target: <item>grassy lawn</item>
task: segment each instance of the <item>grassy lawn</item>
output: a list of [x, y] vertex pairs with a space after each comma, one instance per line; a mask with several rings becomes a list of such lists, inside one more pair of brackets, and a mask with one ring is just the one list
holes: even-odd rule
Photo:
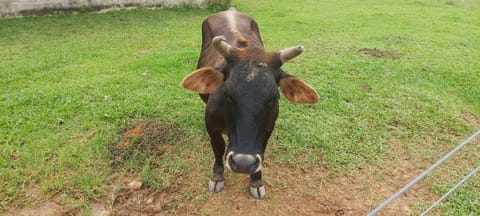
[[[198, 96], [180, 88], [179, 83], [185, 75], [194, 70], [201, 46], [201, 21], [213, 11], [205, 9], [182, 8], [151, 10], [142, 9], [116, 11], [100, 14], [84, 14], [0, 20], [0, 183], [0, 210], [35, 204], [55, 196], [68, 206], [88, 209], [90, 201], [99, 199], [118, 186], [117, 179], [130, 174], [139, 175], [148, 187], [163, 189], [175, 186], [175, 177], [198, 169], [211, 170], [211, 156], [203, 123], [203, 104]], [[310, 83], [320, 94], [320, 103], [312, 106], [294, 105], [282, 98], [280, 102], [280, 116], [267, 153], [276, 161], [287, 161], [297, 164], [320, 163], [334, 173], [343, 173], [374, 164], [379, 166], [399, 152], [390, 145], [394, 139], [413, 161], [423, 161], [428, 166], [471, 134], [480, 128], [480, 4], [474, 0], [454, 1], [421, 0], [413, 1], [246, 1], [232, 1], [239, 11], [249, 14], [257, 20], [267, 50], [276, 50], [295, 45], [305, 45], [306, 52], [283, 68]], [[111, 149], [126, 136], [121, 134], [138, 122], [175, 128], [166, 141], [180, 151], [175, 155], [157, 151], [137, 149], [127, 155], [118, 166], [114, 165], [116, 152]], [[437, 211], [450, 215], [480, 214], [479, 174], [442, 204]], [[480, 164], [480, 146], [477, 138], [469, 152], [461, 152], [464, 167], [451, 167], [446, 175], [451, 182], [446, 182], [439, 173], [431, 180], [432, 188], [439, 196], [471, 169]], [[196, 167], [188, 166], [186, 160], [193, 151], [206, 151]], [[419, 210], [426, 207], [419, 203]]]

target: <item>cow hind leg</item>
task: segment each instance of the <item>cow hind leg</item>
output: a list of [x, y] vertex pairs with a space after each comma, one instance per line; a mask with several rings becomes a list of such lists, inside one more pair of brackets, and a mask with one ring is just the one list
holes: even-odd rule
[[266, 195], [266, 192], [264, 184], [263, 184], [261, 171], [258, 172], [250, 175], [250, 187], [249, 191], [251, 196], [256, 199], [261, 199], [261, 200], [265, 199]]
[[221, 134], [222, 133], [214, 132], [213, 133], [209, 133], [211, 140], [212, 149], [214, 153], [215, 157], [215, 162], [213, 168], [213, 173], [211, 178], [210, 179], [208, 187], [208, 191], [211, 192], [215, 192], [213, 193], [219, 192], [223, 189], [224, 185], [224, 174], [223, 157], [225, 150], [225, 143]]

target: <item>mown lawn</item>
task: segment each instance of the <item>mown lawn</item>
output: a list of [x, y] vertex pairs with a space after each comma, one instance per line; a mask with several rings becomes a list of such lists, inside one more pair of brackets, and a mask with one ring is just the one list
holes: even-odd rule
[[[181, 8], [150, 10], [144, 9], [116, 11], [100, 14], [82, 14], [0, 20], [0, 183], [0, 210], [34, 203], [61, 194], [63, 200], [70, 205], [88, 208], [89, 201], [102, 197], [115, 186], [115, 177], [137, 172], [150, 187], [167, 188], [176, 172], [195, 172], [195, 168], [182, 166], [180, 158], [177, 162], [156, 164], [154, 155], [139, 151], [119, 167], [112, 167], [112, 146], [121, 139], [121, 133], [137, 122], [152, 122], [173, 125], [182, 133], [172, 141], [197, 151], [199, 138], [206, 139], [203, 123], [203, 104], [196, 95], [180, 88], [179, 83], [185, 75], [194, 70], [201, 46], [201, 21], [213, 11], [206, 9]], [[416, 161], [435, 161], [465, 138], [480, 128], [480, 4], [473, 0], [453, 1], [420, 0], [412, 1], [232, 1], [238, 10], [250, 15], [257, 20], [267, 50], [276, 50], [295, 45], [305, 45], [306, 52], [283, 68], [310, 83], [320, 94], [320, 104], [309, 106], [294, 105], [281, 98], [280, 115], [269, 153], [275, 160], [306, 164], [320, 162], [327, 168], [342, 173], [370, 164], [381, 165], [387, 157], [397, 153], [388, 145], [391, 140], [399, 141], [403, 149]], [[479, 174], [441, 205], [438, 211], [448, 214], [480, 214]], [[477, 140], [472, 151], [461, 153], [469, 167], [451, 168], [451, 180], [458, 179], [480, 163], [480, 148]], [[454, 182], [432, 185], [433, 190], [441, 194]], [[150, 166], [162, 167], [160, 177], [156, 177]], [[28, 197], [32, 190], [42, 191], [41, 197]], [[210, 169], [210, 164], [198, 164], [204, 169]]]

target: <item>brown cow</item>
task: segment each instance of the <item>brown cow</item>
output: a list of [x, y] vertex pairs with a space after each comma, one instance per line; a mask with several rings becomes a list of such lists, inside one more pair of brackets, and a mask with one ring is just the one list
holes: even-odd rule
[[202, 24], [202, 35], [203, 41], [201, 53], [196, 70], [184, 78], [181, 85], [187, 89], [199, 92], [202, 99], [206, 104], [205, 118], [207, 130], [211, 140], [211, 144], [215, 157], [212, 176], [209, 182], [208, 191], [213, 192], [218, 192], [222, 190], [224, 185], [224, 169], [223, 160], [226, 145], [221, 133], [228, 134], [228, 145], [225, 158], [227, 167], [234, 172], [250, 174], [250, 194], [257, 199], [264, 199], [266, 194], [261, 174], [262, 163], [264, 159], [264, 154], [268, 140], [274, 128], [278, 113], [279, 86], [282, 92], [289, 101], [300, 104], [313, 104], [318, 102], [318, 95], [313, 88], [298, 78], [290, 75], [280, 68], [283, 64], [301, 54], [304, 50], [303, 46], [297, 46], [273, 52], [265, 51], [259, 32], [257, 23], [250, 17], [238, 12], [235, 8], [209, 16]]

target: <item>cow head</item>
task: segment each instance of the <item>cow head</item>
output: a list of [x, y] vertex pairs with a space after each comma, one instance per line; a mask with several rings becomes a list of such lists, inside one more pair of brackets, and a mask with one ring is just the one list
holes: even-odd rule
[[228, 133], [229, 142], [226, 154], [226, 166], [234, 172], [254, 174], [259, 171], [263, 160], [263, 156], [269, 136], [273, 130], [278, 114], [279, 87], [285, 97], [291, 102], [301, 104], [313, 104], [318, 102], [318, 95], [313, 88], [298, 78], [290, 75], [280, 68], [284, 63], [294, 58], [303, 52], [303, 46], [298, 46], [274, 52], [267, 52], [261, 47], [250, 46], [246, 43], [244, 47], [240, 48], [234, 47], [226, 42], [223, 36], [213, 38], [212, 43], [218, 53], [224, 57], [226, 62], [221, 69], [210, 67], [200, 68], [184, 78], [182, 82], [182, 87], [204, 94], [217, 94], [216, 103], [223, 107], [225, 126]]

